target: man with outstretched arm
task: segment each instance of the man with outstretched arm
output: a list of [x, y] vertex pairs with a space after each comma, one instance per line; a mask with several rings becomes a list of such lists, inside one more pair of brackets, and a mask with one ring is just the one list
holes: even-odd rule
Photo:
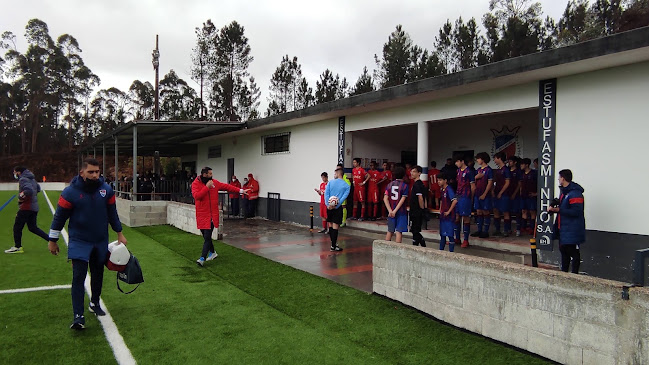
[[106, 314], [100, 306], [100, 297], [102, 289], [104, 265], [107, 259], [108, 249], [108, 223], [116, 233], [121, 244], [128, 243], [122, 232], [122, 227], [117, 212], [114, 190], [100, 177], [99, 161], [92, 158], [88, 158], [83, 161], [81, 171], [61, 193], [50, 230], [48, 248], [53, 255], [58, 255], [59, 249], [57, 242], [65, 223], [69, 219], [68, 231], [69, 235], [68, 250], [68, 258], [72, 263], [73, 276], [71, 291], [74, 318], [70, 328], [80, 330], [85, 329], [84, 304], [84, 284], [89, 267], [90, 269], [91, 297], [89, 307], [89, 311], [99, 316]]
[[[249, 190], [245, 190], [232, 185], [220, 182], [213, 178], [213, 170], [209, 167], [204, 167], [201, 171], [201, 175], [194, 180], [191, 186], [191, 191], [195, 201], [195, 207], [197, 228], [201, 231], [204, 241], [202, 252], [200, 257], [196, 262], [199, 266], [203, 267], [206, 261], [210, 261], [217, 257], [212, 240], [212, 233], [214, 229], [219, 227], [219, 198], [218, 191], [225, 190], [231, 193], [248, 194]], [[253, 177], [250, 173], [249, 177]]]

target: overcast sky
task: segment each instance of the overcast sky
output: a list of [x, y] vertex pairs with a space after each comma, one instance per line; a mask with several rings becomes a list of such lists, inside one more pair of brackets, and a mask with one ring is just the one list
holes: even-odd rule
[[[116, 87], [125, 92], [135, 79], [154, 83], [154, 73], [151, 62], [151, 52], [155, 46], [156, 33], [160, 38], [160, 78], [172, 69], [198, 91], [198, 86], [190, 77], [191, 51], [195, 44], [195, 28], [210, 18], [218, 29], [235, 20], [244, 26], [254, 58], [249, 71], [256, 79], [262, 91], [260, 112], [264, 113], [267, 103], [269, 80], [284, 55], [297, 56], [305, 76], [313, 89], [320, 74], [327, 68], [347, 79], [353, 86], [365, 65], [371, 71], [375, 68], [373, 56], [380, 53], [383, 45], [397, 24], [401, 24], [417, 45], [430, 50], [441, 25], [449, 18], [453, 23], [460, 15], [465, 21], [474, 16], [480, 25], [482, 16], [488, 11], [488, 0], [330, 0], [325, 2], [304, 0], [249, 1], [243, 0], [200, 1], [196, 0], [136, 0], [89, 1], [85, 0], [21, 0], [4, 7], [0, 13], [0, 33], [9, 30], [18, 36], [18, 48], [25, 51], [24, 29], [29, 19], [38, 18], [48, 25], [52, 39], [68, 32], [79, 41], [85, 63], [101, 80], [100, 88]], [[543, 12], [558, 21], [568, 0], [542, 0]]]

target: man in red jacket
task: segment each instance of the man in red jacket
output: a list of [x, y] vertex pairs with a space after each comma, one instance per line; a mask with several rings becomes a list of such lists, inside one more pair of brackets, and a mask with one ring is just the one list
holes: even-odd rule
[[247, 217], [254, 217], [256, 213], [256, 206], [258, 201], [259, 193], [259, 185], [258, 181], [254, 178], [252, 173], [248, 173], [248, 178], [249, 182], [248, 183], [248, 199], [247, 212], [245, 212]]
[[[240, 208], [240, 194], [238, 193], [230, 193], [229, 195], [231, 206], [231, 215], [237, 217], [239, 216]], [[241, 183], [240, 183], [235, 175], [232, 175], [231, 185], [238, 188], [241, 188]]]
[[213, 173], [211, 167], [204, 167], [201, 171], [201, 175], [196, 178], [192, 184], [192, 194], [195, 200], [196, 218], [197, 228], [201, 231], [204, 241], [201, 257], [197, 260], [197, 264], [202, 267], [206, 261], [210, 261], [217, 257], [212, 240], [212, 233], [214, 228], [219, 226], [219, 207], [218, 194], [219, 190], [225, 190], [232, 193], [247, 194], [244, 190], [229, 184], [222, 183], [217, 180], [213, 179]]

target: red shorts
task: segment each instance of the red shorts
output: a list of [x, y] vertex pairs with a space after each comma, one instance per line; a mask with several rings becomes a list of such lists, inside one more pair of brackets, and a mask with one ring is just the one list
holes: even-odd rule
[[379, 201], [379, 190], [377, 189], [369, 189], [368, 192], [367, 201], [370, 203], [378, 203]]
[[440, 199], [441, 195], [441, 189], [431, 189], [431, 196], [433, 196], [437, 199]]
[[323, 202], [321, 202], [320, 207], [320, 215], [322, 219], [326, 219], [327, 217], [327, 205]]
[[353, 197], [354, 202], [365, 202], [366, 198], [365, 193], [365, 187], [363, 186], [357, 186], [359, 187], [355, 187]]

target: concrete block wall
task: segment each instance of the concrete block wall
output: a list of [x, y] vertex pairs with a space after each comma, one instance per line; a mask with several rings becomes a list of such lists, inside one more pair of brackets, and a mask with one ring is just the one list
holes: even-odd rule
[[[48, 191], [61, 191], [70, 184], [62, 182], [39, 182], [41, 189]], [[14, 191], [18, 192], [19, 187], [18, 186], [18, 181], [8, 183], [0, 183], [0, 191]]]
[[[198, 235], [201, 235], [200, 231], [197, 227], [196, 223], [195, 206], [193, 205], [174, 202], [168, 202], [167, 209], [166, 220], [165, 224], [169, 224], [184, 231]], [[212, 234], [212, 239], [219, 239], [222, 237], [223, 217], [223, 211], [219, 216], [219, 228], [214, 230]]]
[[135, 227], [167, 224], [167, 201], [134, 201], [117, 198], [116, 202], [118, 214], [122, 223], [130, 227]]
[[378, 240], [373, 243], [373, 291], [413, 307], [448, 323], [540, 355], [563, 364], [649, 364], [649, 288], [629, 288], [629, 300], [622, 299], [624, 283], [548, 270], [431, 249]]

